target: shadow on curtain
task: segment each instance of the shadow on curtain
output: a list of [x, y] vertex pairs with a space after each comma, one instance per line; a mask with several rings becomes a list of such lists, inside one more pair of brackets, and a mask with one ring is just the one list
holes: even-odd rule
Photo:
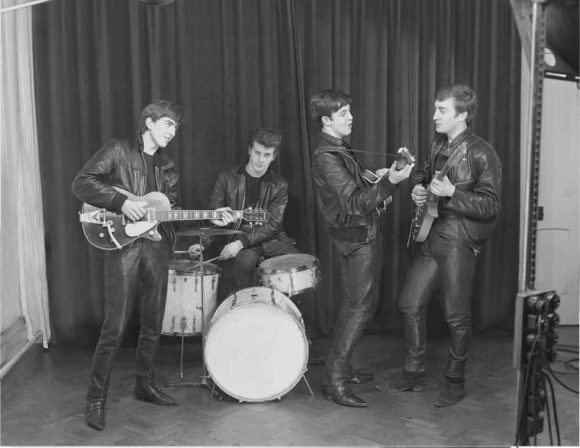
[[[508, 3], [500, 0], [458, 1], [384, 0], [243, 0], [200, 0], [195, 2], [180, 0], [169, 6], [148, 9], [136, 1], [120, 2], [113, 0], [67, 2], [59, 0], [35, 7], [35, 69], [51, 316], [58, 342], [94, 343], [102, 317], [103, 285], [102, 253], [86, 244], [77, 220], [78, 202], [70, 191], [70, 184], [77, 171], [108, 138], [132, 135], [138, 114], [144, 105], [156, 98], [174, 99], [186, 108], [186, 122], [168, 152], [180, 167], [182, 206], [189, 209], [205, 208], [219, 170], [245, 162], [248, 134], [259, 125], [279, 128], [284, 140], [278, 168], [290, 185], [285, 228], [302, 250], [320, 257], [322, 276], [315, 301], [304, 317], [315, 321], [321, 335], [330, 333], [339, 295], [333, 278], [331, 242], [316, 209], [310, 173], [310, 144], [317, 130], [307, 116], [308, 97], [320, 89], [334, 87], [352, 94], [355, 123], [352, 142], [355, 148], [376, 152], [362, 158], [370, 166], [389, 166], [398, 146], [408, 146], [422, 161], [432, 138], [432, 98], [438, 86], [459, 80], [471, 84], [482, 99], [474, 130], [495, 145], [504, 165], [503, 213], [497, 230], [483, 253], [473, 295], [475, 328], [483, 328], [511, 321], [518, 266], [518, 225], [519, 190], [519, 91], [520, 43]], [[372, 330], [398, 329], [396, 299], [409, 264], [410, 249], [405, 248], [411, 211], [408, 187], [404, 185], [384, 221], [384, 267], [380, 287], [383, 300]]]

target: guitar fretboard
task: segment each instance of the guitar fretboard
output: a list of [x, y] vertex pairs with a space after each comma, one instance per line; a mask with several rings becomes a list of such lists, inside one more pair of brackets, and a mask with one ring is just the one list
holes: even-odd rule
[[[165, 211], [153, 210], [148, 210], [148, 220], [159, 221], [159, 222], [166, 221], [196, 220], [220, 219], [224, 213], [223, 211], [209, 210], [169, 210]], [[237, 219], [242, 218], [244, 211], [238, 210], [240, 211], [228, 211]]]

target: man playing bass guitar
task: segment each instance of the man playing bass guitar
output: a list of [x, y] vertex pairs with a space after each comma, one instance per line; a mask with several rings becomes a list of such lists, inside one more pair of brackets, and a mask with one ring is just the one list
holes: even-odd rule
[[[500, 209], [501, 162], [492, 146], [473, 132], [471, 126], [477, 107], [476, 95], [470, 87], [458, 83], [440, 89], [436, 94], [433, 120], [435, 124], [436, 135], [431, 146], [430, 159], [410, 178], [413, 186], [411, 197], [418, 208], [411, 235], [419, 244], [399, 299], [399, 308], [402, 313], [406, 352], [403, 368], [403, 382], [395, 387], [409, 391], [422, 391], [425, 387], [425, 369], [426, 333], [425, 314], [430, 297], [435, 288], [439, 287], [444, 317], [450, 332], [447, 365], [444, 374], [444, 388], [436, 398], [435, 406], [441, 407], [456, 404], [465, 394], [465, 370], [471, 338], [471, 290], [477, 256], [494, 228]], [[427, 212], [428, 203], [435, 204], [434, 212]], [[427, 219], [431, 226], [425, 230]]]

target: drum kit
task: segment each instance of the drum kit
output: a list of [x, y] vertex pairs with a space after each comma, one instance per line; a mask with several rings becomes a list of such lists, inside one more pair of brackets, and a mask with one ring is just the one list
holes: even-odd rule
[[[290, 254], [267, 259], [257, 267], [262, 286], [249, 287], [235, 292], [217, 306], [217, 290], [221, 268], [210, 262], [220, 257], [205, 261], [201, 250], [194, 255], [199, 259], [174, 260], [170, 263], [167, 302], [162, 328], [162, 335], [181, 336], [180, 365], [179, 381], [170, 382], [167, 386], [197, 386], [216, 387], [240, 402], [262, 402], [280, 398], [294, 388], [299, 381], [303, 378], [312, 396], [312, 390], [305, 376], [308, 360], [309, 345], [302, 316], [291, 297], [315, 288], [319, 281], [318, 260], [314, 256], [306, 254]], [[202, 375], [199, 382], [183, 381], [183, 349], [184, 337], [201, 335], [203, 356]], [[213, 228], [201, 228], [188, 231], [178, 232], [177, 236], [198, 236], [201, 247], [203, 237], [241, 233], [236, 230]], [[192, 251], [174, 251], [191, 255]]]

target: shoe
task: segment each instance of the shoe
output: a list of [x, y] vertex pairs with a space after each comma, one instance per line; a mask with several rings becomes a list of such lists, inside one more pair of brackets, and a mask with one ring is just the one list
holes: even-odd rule
[[434, 403], [435, 407], [448, 407], [454, 405], [460, 401], [465, 395], [464, 382], [454, 382], [446, 381], [444, 387], [437, 397]]
[[350, 375], [346, 380], [347, 383], [354, 384], [358, 385], [366, 383], [372, 380], [374, 376], [372, 375], [374, 374], [360, 372], [352, 371]]
[[96, 430], [101, 431], [105, 428], [105, 399], [88, 399], [87, 402], [85, 412], [85, 421], [88, 426]]
[[346, 385], [342, 384], [337, 386], [325, 385], [324, 384], [322, 388], [323, 392], [323, 398], [326, 400], [332, 400], [341, 405], [351, 407], [367, 407], [367, 403], [365, 401], [354, 395]]
[[151, 384], [145, 385], [136, 385], [134, 391], [136, 399], [140, 401], [148, 402], [152, 403], [156, 405], [165, 406], [176, 406], [178, 403], [170, 396], [159, 389], [157, 385]]

